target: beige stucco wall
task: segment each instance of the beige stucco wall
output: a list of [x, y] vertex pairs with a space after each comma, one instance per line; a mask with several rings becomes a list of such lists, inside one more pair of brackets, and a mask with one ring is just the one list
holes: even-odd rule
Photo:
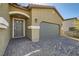
[[[62, 23], [62, 19], [61, 18], [54, 9], [50, 9], [36, 8], [32, 8], [32, 26], [40, 26], [40, 23], [43, 21], [51, 23], [59, 24], [61, 27]], [[32, 29], [32, 41], [36, 42], [40, 40], [39, 39], [40, 29]], [[36, 24], [35, 19], [37, 19], [37, 23]]]
[[32, 33], [31, 29], [28, 29], [28, 26], [31, 26], [31, 21], [32, 23], [31, 19], [27, 19], [26, 24], [26, 34], [27, 38], [31, 39], [32, 35]]
[[[3, 55], [9, 41], [10, 37], [10, 28], [8, 26], [8, 29], [0, 29], [0, 55]], [[1, 17], [5, 18], [9, 23], [9, 16], [8, 12], [9, 12], [8, 8], [8, 4], [1, 4], [0, 7], [0, 17]]]
[[[61, 24], [62, 24], [62, 20], [55, 10], [53, 9], [45, 9], [41, 8], [43, 9], [39, 8], [33, 8], [32, 11], [32, 25], [39, 25], [40, 22], [44, 21], [52, 23]], [[34, 21], [36, 17], [38, 19], [38, 23], [34, 23], [36, 22]]]

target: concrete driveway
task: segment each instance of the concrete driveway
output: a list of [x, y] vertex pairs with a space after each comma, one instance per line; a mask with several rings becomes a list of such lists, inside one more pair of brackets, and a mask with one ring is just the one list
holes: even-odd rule
[[30, 40], [25, 38], [15, 39], [11, 39], [6, 50], [4, 54], [4, 56], [67, 56], [74, 55], [72, 56], [78, 55], [79, 57], [79, 42], [77, 41], [75, 41], [71, 39], [64, 37], [56, 36], [58, 37], [55, 37], [48, 39], [49, 38], [45, 39], [41, 38], [39, 42], [35, 43], [31, 41]]

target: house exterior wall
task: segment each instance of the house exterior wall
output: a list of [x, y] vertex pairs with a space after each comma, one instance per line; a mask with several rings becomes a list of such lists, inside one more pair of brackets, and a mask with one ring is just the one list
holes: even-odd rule
[[[35, 25], [39, 25], [40, 22], [44, 21], [52, 23], [60, 24], [61, 25], [62, 24], [62, 20], [55, 10], [51, 9], [46, 9], [36, 8], [32, 8], [32, 24]], [[36, 22], [34, 21], [36, 17], [38, 19], [38, 23], [34, 23]]]
[[[6, 48], [8, 44], [10, 37], [10, 28], [9, 27], [6, 29], [0, 29], [0, 55], [3, 55]], [[0, 17], [6, 18], [5, 19], [9, 22], [10, 21], [8, 13], [9, 11], [8, 4], [0, 4]]]
[[[62, 24], [62, 20], [55, 10], [51, 9], [46, 9], [36, 8], [32, 8], [32, 26], [36, 26], [39, 27], [37, 26], [41, 27], [40, 26], [40, 23], [43, 21], [51, 23], [58, 24], [60, 27]], [[36, 42], [39, 41], [39, 33], [40, 35], [39, 31], [40, 33], [40, 28], [39, 29], [38, 28], [36, 29], [32, 29], [32, 41]], [[35, 19], [37, 19], [37, 22], [35, 22]], [[62, 32], [61, 30], [60, 32]]]
[[28, 19], [26, 22], [26, 35], [30, 40], [32, 37], [32, 30], [27, 28], [29, 27], [27, 26], [31, 26], [32, 21], [30, 20], [32, 19]]

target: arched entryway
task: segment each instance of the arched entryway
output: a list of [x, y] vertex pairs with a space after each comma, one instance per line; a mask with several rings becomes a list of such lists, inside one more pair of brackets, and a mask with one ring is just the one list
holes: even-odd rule
[[31, 17], [29, 15], [21, 12], [15, 11], [11, 11], [10, 13], [9, 11], [11, 22], [10, 21], [11, 25], [11, 32], [12, 38], [18, 38], [25, 37], [26, 36], [27, 24], [27, 20]]

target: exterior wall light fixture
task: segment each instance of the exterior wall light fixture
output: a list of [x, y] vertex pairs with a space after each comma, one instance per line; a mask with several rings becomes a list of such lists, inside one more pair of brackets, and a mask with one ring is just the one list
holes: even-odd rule
[[37, 23], [37, 18], [35, 18], [35, 23]]

